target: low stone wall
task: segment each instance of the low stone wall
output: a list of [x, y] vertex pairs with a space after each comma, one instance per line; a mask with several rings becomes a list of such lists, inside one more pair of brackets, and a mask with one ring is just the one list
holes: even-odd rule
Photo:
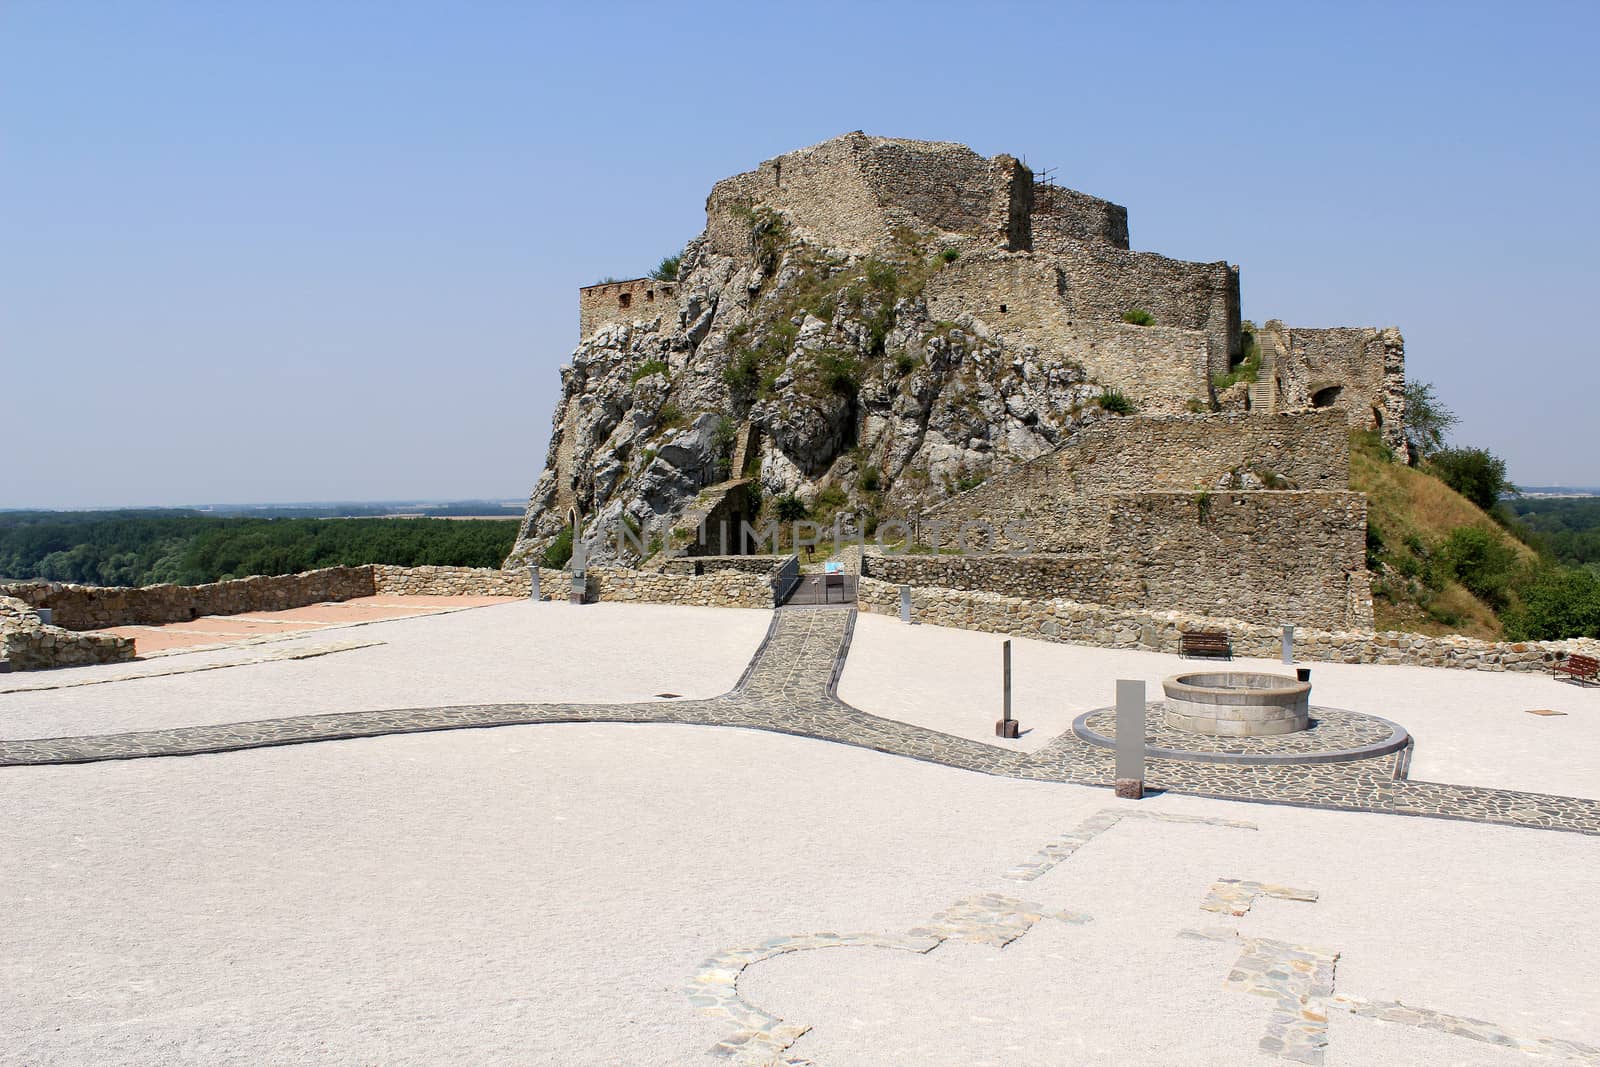
[[641, 602], [698, 606], [769, 609], [773, 607], [773, 589], [766, 576], [729, 570], [720, 570], [701, 576], [688, 576], [597, 566], [587, 570], [589, 596], [601, 602]]
[[[1066, 643], [1178, 653], [1181, 633], [1198, 630], [1226, 630], [1237, 656], [1277, 659], [1281, 654], [1280, 629], [1233, 620], [1172, 612], [1152, 612], [1088, 605], [1060, 599], [1034, 600], [988, 593], [915, 586], [912, 591], [913, 618], [924, 623]], [[1295, 657], [1301, 661], [1413, 665], [1494, 671], [1539, 671], [1573, 653], [1600, 657], [1600, 641], [1587, 639], [1547, 642], [1493, 642], [1453, 635], [1437, 637], [1401, 632], [1354, 632], [1296, 629]], [[858, 586], [858, 610], [893, 615], [899, 612], [899, 586], [865, 577]]]
[[[512, 569], [430, 566], [408, 567], [381, 564], [371, 566], [374, 593], [384, 595], [508, 596], [527, 597], [530, 592], [530, 571], [526, 568]], [[541, 593], [547, 597], [557, 594], [565, 595], [568, 574], [560, 569], [540, 568]]]
[[54, 625], [45, 625], [26, 602], [13, 597], [0, 596], [0, 662], [5, 669], [18, 671], [119, 662], [135, 658], [134, 639], [103, 634], [80, 633]]
[[225, 615], [256, 611], [282, 610], [327, 601], [341, 601], [374, 594], [372, 567], [333, 567], [294, 575], [260, 576], [192, 586], [98, 587], [31, 581], [0, 585], [0, 596], [14, 597], [33, 607], [51, 608], [55, 625], [71, 630], [89, 630], [127, 624], [158, 624], [185, 621], [205, 615]]

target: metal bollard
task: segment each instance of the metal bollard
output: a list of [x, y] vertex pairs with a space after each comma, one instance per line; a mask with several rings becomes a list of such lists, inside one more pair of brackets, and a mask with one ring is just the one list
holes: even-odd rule
[[535, 601], [542, 600], [540, 584], [540, 569], [539, 564], [535, 563], [530, 566], [530, 590], [529, 599]]
[[1285, 625], [1282, 629], [1282, 663], [1287, 665], [1294, 662], [1293, 644], [1294, 636], [1294, 625]]
[[904, 623], [912, 623], [912, 615], [911, 586], [902, 584], [899, 588], [900, 596], [900, 620]]
[[1002, 718], [996, 723], [995, 730], [996, 735], [1003, 738], [1014, 739], [1019, 738], [1019, 725], [1011, 715], [1012, 670], [1011, 649], [1011, 640], [1003, 641], [1002, 652], [1003, 697], [1002, 706]]

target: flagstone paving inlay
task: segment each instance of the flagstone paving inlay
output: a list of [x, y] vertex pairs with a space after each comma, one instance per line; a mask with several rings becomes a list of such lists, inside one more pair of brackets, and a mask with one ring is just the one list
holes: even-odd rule
[[[835, 742], [981, 773], [1024, 779], [1110, 786], [1114, 777], [1114, 753], [1067, 732], [1035, 752], [1027, 753], [865, 713], [839, 700], [834, 691], [846, 658], [856, 615], [850, 607], [776, 610], [768, 633], [734, 690], [717, 698], [610, 704], [495, 704], [333, 713], [94, 736], [0, 740], [0, 766], [51, 765], [227, 752], [263, 747], [457, 729], [572, 722], [654, 723], [720, 726], [764, 730]], [[1600, 835], [1600, 800], [1407, 780], [1410, 748], [1330, 763], [1245, 764], [1152, 754], [1146, 758], [1146, 789], [1225, 799], [1468, 820]]]

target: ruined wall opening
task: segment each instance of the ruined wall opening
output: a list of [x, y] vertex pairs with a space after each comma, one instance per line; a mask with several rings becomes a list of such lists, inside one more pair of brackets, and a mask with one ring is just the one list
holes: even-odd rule
[[619, 294], [618, 299], [619, 307], [625, 309], [631, 306], [632, 297], [631, 293], [624, 292]]
[[1343, 386], [1333, 385], [1318, 390], [1312, 395], [1311, 402], [1314, 408], [1325, 408], [1330, 407], [1337, 403], [1343, 391]]

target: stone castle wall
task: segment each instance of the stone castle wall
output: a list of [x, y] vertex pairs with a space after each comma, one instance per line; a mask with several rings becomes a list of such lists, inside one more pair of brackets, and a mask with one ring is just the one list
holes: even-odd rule
[[1351, 428], [1378, 431], [1392, 449], [1404, 448], [1405, 395], [1404, 342], [1399, 329], [1353, 328], [1311, 329], [1287, 326], [1273, 319], [1261, 329], [1262, 344], [1271, 346], [1273, 357], [1272, 378], [1280, 409], [1338, 405], [1346, 411]]
[[1030, 555], [885, 554], [869, 550], [861, 561], [864, 575], [889, 582], [1154, 610], [1168, 609], [1238, 618], [1261, 624], [1370, 629], [1373, 621], [1369, 574], [1365, 569], [1366, 504], [1362, 494], [1339, 491], [1239, 491], [1208, 493], [1141, 492], [1108, 494], [1101, 551]]
[[1068, 242], [1099, 240], [1115, 248], [1127, 249], [1129, 245], [1128, 215], [1126, 207], [1080, 192], [1051, 184], [1036, 183], [1033, 188], [1032, 248], [1045, 252], [1058, 252], [1068, 247]]
[[1061, 273], [1061, 295], [1070, 318], [1119, 322], [1125, 312], [1139, 308], [1150, 313], [1158, 326], [1200, 331], [1208, 337], [1214, 358], [1213, 373], [1226, 371], [1228, 357], [1240, 351], [1240, 309], [1239, 272], [1225, 262], [1197, 263], [1176, 260], [1154, 253], [1122, 249], [1100, 242], [1072, 242], [1051, 257]]
[[1209, 339], [1200, 331], [1158, 326], [1139, 327], [1120, 322], [1120, 311], [1109, 320], [1075, 316], [1062, 294], [1063, 276], [1060, 267], [1043, 257], [1027, 253], [964, 256], [932, 277], [924, 293], [932, 318], [953, 321], [969, 314], [1015, 346], [1030, 345], [1061, 360], [1079, 364], [1094, 382], [1122, 391], [1145, 414], [1177, 414], [1209, 402], [1209, 378], [1215, 357]]
[[861, 556], [861, 574], [890, 584], [980, 591], [1037, 598], [1058, 598], [1107, 605], [1136, 606], [1142, 604], [1142, 592], [1137, 581], [1117, 572], [1100, 553], [1024, 555], [887, 554], [870, 549]]
[[999, 247], [1028, 248], [1032, 190], [1032, 172], [1009, 155], [987, 159], [960, 144], [869, 137], [858, 132], [768, 160], [754, 170], [717, 182], [707, 202], [707, 234], [715, 251], [736, 256], [748, 250], [749, 230], [741, 212], [756, 204], [786, 215], [798, 235], [824, 248], [872, 252], [891, 248], [897, 227], [970, 236]]
[[1061, 448], [992, 476], [979, 486], [943, 502], [922, 515], [922, 526], [935, 519], [952, 525], [979, 518], [998, 528], [1018, 522], [1035, 531], [1033, 549], [1043, 553], [1099, 548], [1104, 539], [1109, 494], [1119, 492], [1200, 490], [1214, 485], [1236, 467], [1258, 465], [1282, 477], [1300, 489], [1345, 490], [1349, 480], [1348, 432], [1343, 412], [1329, 411], [1277, 416], [1238, 414], [1155, 418], [1131, 417], [1110, 419], [1081, 429]]
[[675, 319], [677, 312], [675, 283], [648, 278], [596, 284], [579, 290], [580, 337], [588, 337], [601, 325], [617, 322], [650, 321], [665, 313]]
[[[924, 623], [1049, 641], [1112, 648], [1137, 649], [1178, 654], [1182, 632], [1219, 629], [1228, 633], [1236, 656], [1277, 659], [1280, 653], [1280, 628], [1231, 619], [1168, 611], [1149, 611], [1076, 603], [1061, 599], [1024, 598], [983, 592], [917, 587], [912, 590], [913, 618]], [[1494, 671], [1544, 671], [1552, 663], [1573, 653], [1600, 657], [1600, 641], [1585, 639], [1549, 642], [1492, 642], [1452, 635], [1436, 637], [1400, 632], [1355, 632], [1301, 628], [1295, 634], [1296, 661], [1413, 665]], [[899, 610], [899, 587], [892, 583], [863, 577], [858, 586], [859, 610], [895, 616]]]
[[1362, 494], [1345, 491], [1268, 491], [1116, 493], [1109, 497], [1105, 546], [1108, 567], [1141, 585], [1141, 606], [1223, 616], [1268, 625], [1294, 624], [1331, 629], [1372, 629], [1373, 613], [1369, 575], [1365, 567], [1366, 501]]

